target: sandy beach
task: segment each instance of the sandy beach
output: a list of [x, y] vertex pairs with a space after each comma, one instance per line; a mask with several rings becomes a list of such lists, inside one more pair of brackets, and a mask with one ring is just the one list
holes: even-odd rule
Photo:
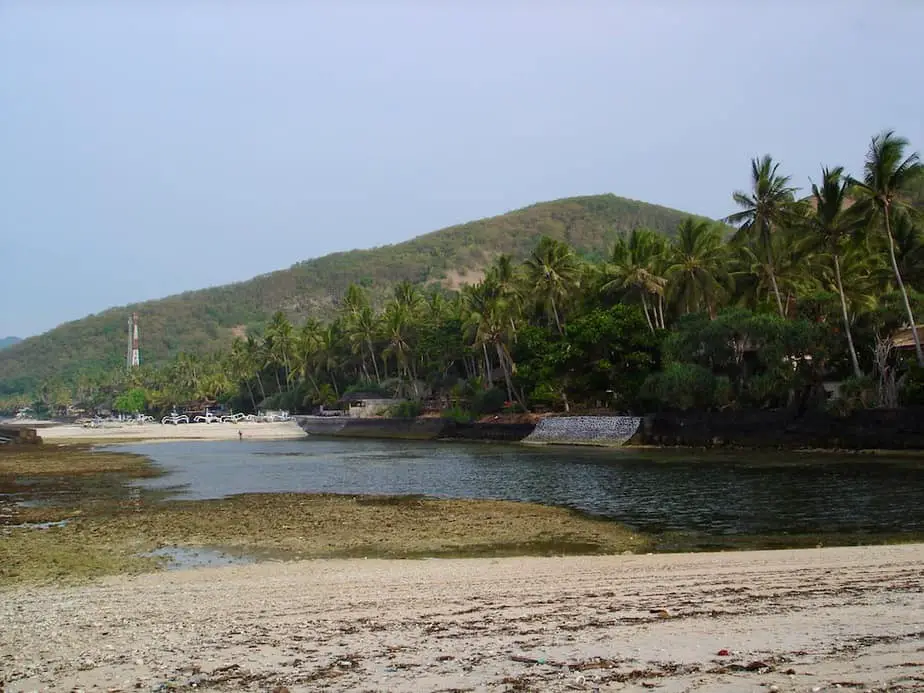
[[306, 438], [307, 434], [293, 421], [281, 422], [203, 423], [178, 425], [154, 423], [137, 424], [133, 423], [107, 423], [98, 427], [86, 427], [75, 425], [62, 425], [39, 428], [38, 433], [46, 443], [89, 443], [115, 441], [142, 441], [161, 442], [181, 440], [237, 440], [239, 430], [245, 440], [280, 440]]
[[88, 689], [115, 690], [183, 690], [370, 691], [829, 691], [838, 690], [904, 691], [924, 689], [924, 582], [921, 577], [924, 544], [757, 552], [568, 558], [521, 558], [407, 561], [359, 560], [306, 561], [191, 570], [108, 579], [92, 585], [67, 588], [15, 588], [1, 594], [0, 669], [7, 691]]

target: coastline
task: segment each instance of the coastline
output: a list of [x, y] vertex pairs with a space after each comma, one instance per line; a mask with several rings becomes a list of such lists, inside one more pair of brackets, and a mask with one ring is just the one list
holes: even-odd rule
[[665, 690], [833, 690], [847, 683], [860, 690], [911, 690], [921, 685], [923, 636], [919, 616], [924, 610], [924, 593], [917, 578], [924, 555], [924, 544], [724, 553], [586, 557], [419, 560], [320, 560], [187, 570], [108, 579], [81, 587], [22, 587], [4, 592], [0, 613], [6, 632], [0, 651], [8, 691], [85, 688], [159, 690], [166, 688], [269, 690], [375, 690], [416, 691], [459, 690], [642, 691], [655, 687]]

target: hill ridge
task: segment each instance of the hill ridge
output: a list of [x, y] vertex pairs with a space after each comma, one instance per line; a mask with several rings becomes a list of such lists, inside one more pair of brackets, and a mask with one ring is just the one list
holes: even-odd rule
[[40, 335], [30, 337], [0, 352], [0, 394], [30, 391], [50, 375], [70, 377], [83, 370], [115, 368], [124, 359], [126, 316], [134, 310], [140, 313], [142, 362], [161, 362], [181, 351], [208, 351], [228, 343], [234, 335], [260, 326], [279, 308], [297, 321], [309, 315], [320, 318], [329, 317], [350, 281], [366, 286], [378, 298], [400, 281], [457, 288], [467, 277], [476, 282], [480, 270], [502, 252], [519, 259], [528, 254], [543, 235], [566, 241], [585, 255], [605, 253], [619, 234], [644, 225], [670, 235], [682, 219], [690, 215], [679, 210], [608, 194], [562, 198], [533, 204], [496, 215], [457, 224], [419, 235], [409, 240], [370, 248], [347, 250], [299, 261], [288, 267], [227, 284], [184, 291], [161, 298], [112, 307], [62, 324]]

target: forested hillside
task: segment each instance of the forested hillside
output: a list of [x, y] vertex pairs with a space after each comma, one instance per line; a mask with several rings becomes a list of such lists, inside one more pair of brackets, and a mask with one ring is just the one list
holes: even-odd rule
[[282, 310], [290, 320], [299, 321], [309, 316], [324, 319], [332, 317], [336, 303], [351, 281], [362, 285], [377, 305], [401, 280], [432, 287], [454, 288], [479, 280], [483, 270], [502, 253], [523, 260], [543, 236], [566, 243], [588, 258], [601, 258], [619, 235], [642, 226], [671, 235], [685, 215], [679, 211], [609, 195], [600, 195], [545, 202], [499, 216], [450, 227], [396, 245], [331, 254], [243, 282], [176, 295], [164, 299], [116, 308], [62, 325], [42, 335], [32, 337], [0, 353], [0, 396], [33, 391], [47, 378], [70, 378], [79, 373], [96, 373], [113, 368], [124, 360], [126, 319], [133, 310], [140, 314], [143, 359], [148, 363], [161, 363], [181, 352], [206, 353], [228, 345], [234, 337], [259, 330], [276, 310]]

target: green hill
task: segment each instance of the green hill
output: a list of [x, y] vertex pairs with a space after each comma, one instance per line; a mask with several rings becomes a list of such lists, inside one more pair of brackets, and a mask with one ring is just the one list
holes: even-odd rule
[[367, 286], [374, 297], [383, 295], [392, 285], [403, 280], [452, 288], [479, 280], [481, 270], [502, 252], [521, 258], [530, 253], [542, 235], [562, 239], [590, 257], [604, 253], [620, 233], [642, 225], [670, 234], [686, 215], [679, 211], [606, 194], [540, 203], [502, 215], [439, 230], [402, 243], [370, 249], [336, 253], [238, 283], [189, 292], [162, 299], [116, 308], [70, 322], [0, 352], [0, 394], [30, 391], [48, 376], [71, 376], [85, 369], [110, 368], [123, 362], [128, 314], [136, 310], [140, 316], [142, 360], [156, 363], [183, 351], [206, 351], [229, 342], [234, 336], [264, 322], [279, 308], [295, 320], [308, 315], [324, 318], [333, 313], [336, 303], [351, 281]]

